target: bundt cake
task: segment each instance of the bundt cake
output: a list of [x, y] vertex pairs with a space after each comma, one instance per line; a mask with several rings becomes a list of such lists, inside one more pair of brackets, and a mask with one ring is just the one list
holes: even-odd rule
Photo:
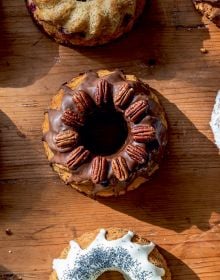
[[212, 21], [216, 24], [216, 26], [220, 28], [220, 0], [193, 0], [193, 2], [197, 10], [199, 11], [209, 19]]
[[61, 254], [60, 258], [53, 261], [53, 271], [50, 276], [50, 280], [71, 280], [75, 279], [80, 280], [86, 280], [104, 279], [101, 275], [107, 271], [117, 271], [121, 273], [124, 279], [131, 280], [171, 280], [171, 274], [164, 258], [153, 243], [127, 230], [114, 228], [110, 228], [106, 230], [102, 229], [86, 233], [81, 236], [74, 241], [70, 241], [70, 246], [65, 249]]
[[122, 71], [118, 70], [111, 72], [105, 70], [96, 72], [90, 71], [80, 75], [62, 86], [57, 95], [53, 98], [49, 109], [45, 114], [43, 126], [43, 140], [47, 156], [53, 168], [65, 182], [80, 191], [90, 195], [108, 196], [122, 194], [137, 187], [151, 176], [158, 167], [167, 143], [167, 124], [164, 111], [157, 98], [154, 90], [132, 75], [125, 75]]
[[216, 96], [215, 102], [211, 116], [211, 119], [210, 124], [214, 137], [215, 143], [219, 150], [220, 152], [220, 90], [219, 90]]
[[104, 44], [120, 36], [131, 29], [135, 21], [144, 9], [145, 0], [26, 0], [28, 8], [36, 23], [37, 23], [43, 28], [46, 33], [52, 37], [58, 42], [67, 45], [77, 45], [88, 46]]

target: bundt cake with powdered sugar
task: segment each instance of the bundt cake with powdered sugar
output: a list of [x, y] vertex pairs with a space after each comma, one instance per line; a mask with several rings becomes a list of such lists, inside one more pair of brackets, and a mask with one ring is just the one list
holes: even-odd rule
[[120, 36], [131, 29], [135, 21], [144, 9], [145, 0], [26, 0], [28, 8], [34, 19], [44, 30], [49, 35], [54, 38], [57, 42], [69, 45], [77, 45], [88, 46], [104, 44]]
[[57, 95], [53, 98], [49, 109], [46, 113], [43, 125], [43, 140], [47, 156], [53, 168], [63, 180], [74, 188], [89, 195], [109, 196], [121, 194], [134, 189], [147, 180], [158, 168], [167, 143], [167, 124], [164, 111], [157, 98], [154, 90], [132, 75], [127, 75], [118, 70], [111, 72], [104, 70], [99, 72], [90, 71], [80, 75], [62, 86]]

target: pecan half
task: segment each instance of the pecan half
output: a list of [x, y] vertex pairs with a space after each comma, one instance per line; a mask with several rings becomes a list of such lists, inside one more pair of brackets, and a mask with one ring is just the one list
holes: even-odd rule
[[61, 119], [63, 122], [65, 124], [69, 126], [82, 126], [84, 123], [84, 118], [80, 115], [74, 112], [70, 109], [66, 109], [68, 110], [65, 110], [61, 118]]
[[123, 157], [119, 156], [119, 157], [112, 159], [112, 169], [116, 177], [119, 181], [123, 181], [127, 180], [129, 176], [129, 172], [128, 167], [126, 161]]
[[147, 142], [153, 140], [155, 137], [155, 130], [151, 125], [147, 124], [143, 125], [138, 125], [133, 127], [131, 131], [131, 133], [133, 137], [134, 140], [141, 143]]
[[129, 157], [135, 161], [140, 164], [143, 164], [147, 159], [147, 154], [146, 150], [142, 147], [137, 145], [138, 146], [131, 145], [131, 144], [126, 147], [126, 151]]
[[82, 146], [80, 146], [75, 149], [68, 155], [66, 163], [69, 169], [75, 169], [85, 162], [90, 154], [91, 153]]
[[114, 99], [114, 103], [117, 107], [122, 108], [123, 108], [128, 105], [128, 104], [131, 100], [134, 94], [134, 90], [128, 83], [125, 83], [120, 87], [119, 91], [115, 94]]
[[148, 102], [145, 100], [140, 100], [131, 104], [125, 111], [125, 117], [129, 120], [133, 122], [137, 122], [146, 112], [148, 106]]
[[88, 110], [92, 108], [93, 104], [93, 102], [90, 96], [85, 92], [81, 90], [77, 90], [73, 95], [73, 100], [77, 108], [80, 113], [84, 113]]
[[77, 143], [78, 141], [79, 135], [76, 131], [69, 129], [71, 130], [68, 130], [62, 131], [57, 134], [55, 138], [55, 142], [57, 146], [57, 147], [62, 148], [74, 147]]
[[92, 162], [91, 179], [93, 183], [99, 183], [106, 180], [107, 173], [108, 163], [105, 157], [98, 156], [94, 158]]
[[103, 79], [98, 82], [96, 91], [95, 96], [95, 101], [98, 106], [103, 105], [101, 104], [106, 104], [108, 102], [109, 96], [109, 83], [105, 80]]

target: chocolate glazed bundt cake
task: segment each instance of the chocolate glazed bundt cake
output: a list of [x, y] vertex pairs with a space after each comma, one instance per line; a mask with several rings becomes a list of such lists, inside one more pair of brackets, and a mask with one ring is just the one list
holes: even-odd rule
[[54, 169], [64, 181], [76, 189], [89, 195], [110, 196], [116, 194], [122, 194], [137, 187], [144, 182], [157, 170], [167, 143], [167, 124], [164, 111], [157, 98], [154, 90], [132, 75], [126, 75], [121, 71], [108, 72], [104, 70], [96, 72], [90, 71], [75, 78], [62, 86], [57, 95], [53, 98], [49, 109], [45, 114], [45, 119], [43, 125], [43, 137], [46, 154]]
[[145, 0], [26, 0], [28, 8], [36, 23], [42, 27], [47, 34], [54, 38], [57, 42], [68, 45], [73, 45], [90, 46], [103, 44], [117, 38], [131, 29], [135, 21], [144, 9]]

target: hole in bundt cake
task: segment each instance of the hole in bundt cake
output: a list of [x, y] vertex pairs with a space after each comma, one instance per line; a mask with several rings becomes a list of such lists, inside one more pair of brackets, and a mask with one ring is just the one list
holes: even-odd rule
[[126, 122], [122, 114], [114, 110], [106, 111], [98, 111], [98, 110], [88, 117], [85, 124], [81, 129], [80, 133], [81, 137], [81, 141], [85, 147], [85, 148], [89, 150], [93, 153], [97, 155], [110, 155], [115, 153], [122, 147], [126, 140], [128, 135], [128, 130]]
[[154, 139], [154, 140], [148, 142], [147, 145], [148, 151], [158, 150], [160, 145], [159, 144], [157, 140], [158, 139]]
[[105, 272], [96, 279], [98, 280], [113, 279], [118, 278], [116, 279], [121, 280], [125, 279], [121, 273], [117, 271], [107, 271]]
[[151, 66], [151, 67], [156, 65], [156, 63], [157, 63], [155, 58], [150, 58], [148, 61], [148, 65]]

